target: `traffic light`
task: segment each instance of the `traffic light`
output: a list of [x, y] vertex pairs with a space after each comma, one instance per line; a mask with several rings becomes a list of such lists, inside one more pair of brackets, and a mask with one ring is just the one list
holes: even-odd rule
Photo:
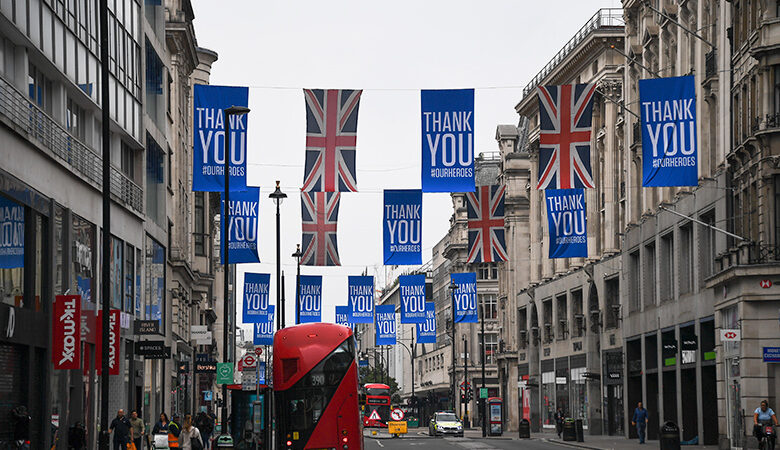
[[467, 389], [467, 401], [470, 402], [472, 401], [473, 397], [473, 392], [470, 388], [468, 391]]
[[460, 398], [461, 403], [466, 403], [467, 399], [466, 401], [466, 395], [465, 393], [461, 393]]

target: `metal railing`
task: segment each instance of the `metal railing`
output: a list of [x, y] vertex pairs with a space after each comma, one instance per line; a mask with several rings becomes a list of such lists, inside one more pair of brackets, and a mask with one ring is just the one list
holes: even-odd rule
[[705, 55], [705, 78], [709, 78], [717, 74], [717, 56], [716, 51], [717, 50], [713, 49]]
[[522, 96], [524, 100], [541, 82], [556, 67], [581, 43], [594, 31], [604, 28], [624, 27], [623, 10], [620, 8], [603, 8], [596, 12], [565, 45], [524, 88]]
[[[27, 97], [0, 76], [0, 118], [5, 118], [21, 135], [26, 135], [27, 139], [38, 143], [56, 160], [80, 177], [97, 188], [102, 190], [102, 158], [97, 152], [87, 146], [54, 120]], [[124, 204], [139, 213], [143, 213], [143, 189], [113, 166], [110, 177], [111, 182], [110, 191], [114, 199]]]

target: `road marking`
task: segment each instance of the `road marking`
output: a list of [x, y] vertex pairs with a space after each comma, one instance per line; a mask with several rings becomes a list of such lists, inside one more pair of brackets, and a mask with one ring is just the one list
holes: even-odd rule
[[[461, 438], [451, 439], [453, 438], [446, 438], [445, 440], [449, 441], [453, 441], [456, 445], [472, 450], [494, 450], [496, 448], [486, 443], [471, 441], [467, 439]], [[459, 439], [465, 439], [462, 441]]]
[[376, 442], [380, 447], [384, 447], [384, 445], [380, 442], [382, 441], [377, 440]]

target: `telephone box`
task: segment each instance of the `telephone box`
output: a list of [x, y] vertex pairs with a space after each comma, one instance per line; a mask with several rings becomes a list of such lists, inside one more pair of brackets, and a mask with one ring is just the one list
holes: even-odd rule
[[502, 399], [498, 397], [492, 397], [487, 400], [488, 404], [489, 432], [489, 436], [501, 436], [503, 432], [502, 427]]

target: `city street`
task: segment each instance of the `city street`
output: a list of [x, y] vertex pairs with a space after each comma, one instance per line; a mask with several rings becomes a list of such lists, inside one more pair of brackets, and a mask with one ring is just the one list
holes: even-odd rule
[[410, 436], [396, 439], [365, 439], [365, 449], [370, 450], [389, 450], [414, 448], [430, 450], [461, 449], [479, 450], [484, 449], [526, 449], [531, 450], [554, 449], [563, 449], [563, 445], [537, 440], [526, 440], [500, 439], [492, 438], [480, 439], [448, 437], [444, 438], [431, 438], [427, 436], [418, 436], [414, 437]]

